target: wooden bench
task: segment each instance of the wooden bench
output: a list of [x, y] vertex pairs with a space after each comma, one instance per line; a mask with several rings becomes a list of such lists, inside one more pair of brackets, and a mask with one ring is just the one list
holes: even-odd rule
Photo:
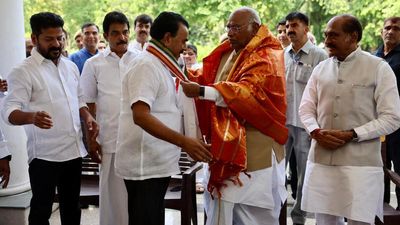
[[[383, 209], [384, 223], [382, 223], [377, 217], [375, 220], [375, 224], [378, 225], [400, 225], [400, 211], [398, 211], [390, 205], [386, 203], [383, 203]], [[385, 179], [389, 179], [398, 187], [400, 187], [400, 176], [394, 172], [395, 171], [390, 170], [384, 166], [383, 168], [385, 175]], [[385, 166], [386, 156], [386, 142], [382, 142], [382, 156]]]
[[182, 152], [179, 162], [181, 173], [172, 177], [165, 197], [165, 207], [171, 209], [180, 210], [181, 214], [181, 225], [190, 225], [193, 221], [193, 225], [197, 225], [197, 211], [196, 188], [196, 172], [202, 168], [202, 163], [196, 162], [191, 161], [188, 157], [186, 153]]

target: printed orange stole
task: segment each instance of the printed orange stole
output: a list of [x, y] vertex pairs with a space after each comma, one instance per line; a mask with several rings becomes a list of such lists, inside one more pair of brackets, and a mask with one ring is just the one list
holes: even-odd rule
[[202, 134], [212, 143], [211, 151], [214, 158], [210, 165], [210, 179], [208, 185], [208, 189], [211, 194], [216, 189], [219, 197], [221, 196], [221, 188], [226, 186], [225, 181], [229, 180], [236, 184], [241, 185], [239, 178], [239, 173], [246, 170], [246, 132], [244, 124], [248, 123], [259, 131], [275, 140], [278, 144], [283, 144], [287, 141], [288, 131], [285, 125], [286, 119], [286, 106], [285, 85], [283, 51], [279, 42], [263, 24], [256, 35], [240, 53], [228, 75], [227, 80], [214, 83], [222, 56], [232, 51], [228, 40], [219, 46], [207, 57], [203, 61], [203, 70], [191, 75], [190, 79], [204, 85], [212, 86], [219, 91], [228, 107], [219, 107], [213, 102], [197, 100], [196, 105]]

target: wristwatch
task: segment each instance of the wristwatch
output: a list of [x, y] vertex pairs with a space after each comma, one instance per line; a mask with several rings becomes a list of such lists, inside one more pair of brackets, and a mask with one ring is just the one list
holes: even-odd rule
[[354, 129], [351, 130], [352, 134], [352, 141], [357, 142], [358, 142], [359, 138], [358, 140], [358, 136]]
[[199, 91], [199, 95], [200, 97], [204, 97], [205, 93], [205, 87], [204, 86], [200, 86]]

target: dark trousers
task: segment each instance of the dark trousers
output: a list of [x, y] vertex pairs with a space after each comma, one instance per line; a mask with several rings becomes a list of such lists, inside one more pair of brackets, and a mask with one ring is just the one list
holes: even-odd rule
[[51, 215], [56, 187], [59, 199], [61, 223], [63, 225], [79, 225], [80, 223], [81, 212], [79, 204], [82, 158], [75, 159], [63, 162], [54, 162], [38, 159], [33, 159], [29, 165], [29, 174], [31, 187], [33, 196], [31, 200], [29, 218], [29, 225], [49, 225], [49, 219]]
[[165, 221], [165, 214], [164, 199], [168, 185], [171, 177], [166, 177], [164, 178], [155, 178], [143, 180], [124, 180], [126, 187], [128, 195], [128, 203], [129, 225], [164, 225]]
[[[400, 175], [400, 128], [393, 133], [389, 135], [386, 136], [386, 167], [389, 169], [393, 168], [392, 167], [391, 162], [393, 162], [394, 170], [396, 173]], [[385, 183], [384, 200], [387, 203], [391, 202], [390, 201], [390, 181], [389, 179], [385, 179]], [[397, 206], [398, 208], [400, 205], [400, 188], [396, 187]]]

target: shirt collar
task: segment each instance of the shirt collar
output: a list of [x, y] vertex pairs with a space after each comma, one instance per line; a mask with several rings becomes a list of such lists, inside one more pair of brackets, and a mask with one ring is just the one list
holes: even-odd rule
[[[309, 54], [309, 53], [311, 49], [314, 45], [312, 44], [310, 40], [307, 40], [307, 41], [300, 49], [298, 53], [302, 51], [303, 52], [307, 54]], [[290, 53], [295, 53], [294, 49], [293, 48], [292, 44], [290, 44], [290, 45], [286, 47], [287, 51]]]
[[[42, 64], [44, 62], [51, 62], [53, 61], [45, 58], [38, 52], [36, 47], [34, 47], [31, 52], [31, 56], [35, 62], [36, 61], [39, 65]], [[58, 62], [59, 62], [62, 56], [62, 54], [58, 60]]]
[[[355, 50], [346, 57], [342, 62], [350, 62], [354, 60], [361, 52], [362, 51], [359, 45], [356, 50]], [[334, 61], [337, 62], [339, 62], [339, 60], [335, 57], [334, 56]]]
[[98, 49], [96, 49], [96, 53], [94, 54], [90, 53], [85, 47], [80, 50], [83, 51], [83, 53], [87, 54], [89, 56], [93, 56], [97, 54], [98, 53]]
[[112, 51], [111, 50], [109, 46], [107, 46], [105, 50], [103, 52], [104, 57], [106, 57], [110, 55]]

